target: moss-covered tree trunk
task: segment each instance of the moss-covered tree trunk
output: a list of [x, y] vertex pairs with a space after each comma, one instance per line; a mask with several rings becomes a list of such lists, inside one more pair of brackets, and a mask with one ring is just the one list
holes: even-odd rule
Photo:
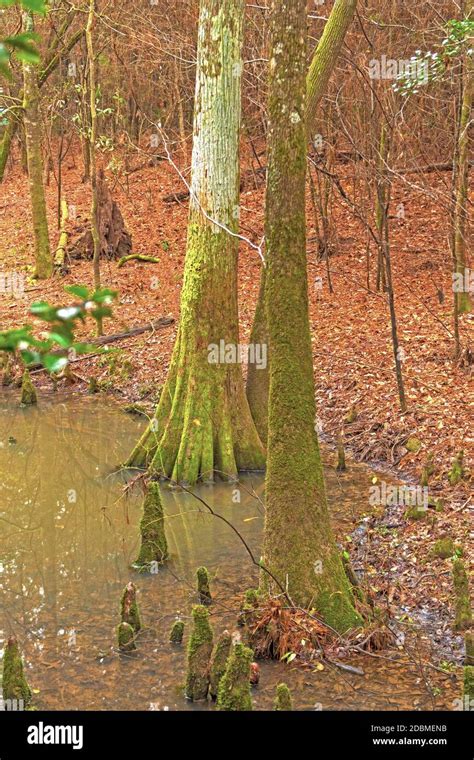
[[[469, 173], [472, 123], [471, 119], [474, 91], [474, 55], [473, 51], [474, 35], [469, 37], [466, 43], [467, 49], [464, 60], [463, 83], [463, 94], [460, 119], [457, 151], [458, 163], [456, 175], [457, 183], [455, 198], [454, 219], [454, 264], [455, 272], [465, 284], [461, 290], [455, 288], [455, 309], [458, 314], [470, 312], [472, 307], [470, 296], [465, 277], [467, 264], [466, 248], [467, 236]], [[466, 19], [474, 19], [474, 0], [468, 0], [466, 7]]]
[[[259, 435], [263, 443], [267, 444], [268, 422], [269, 367], [268, 361], [267, 366], [258, 368], [255, 364], [248, 366], [246, 393], [253, 418]], [[250, 345], [268, 345], [268, 337], [265, 313], [265, 297], [266, 267], [262, 265], [259, 294], [250, 339]]]
[[7, 121], [0, 145], [0, 183], [3, 178], [10, 153], [12, 143], [18, 129], [19, 121], [16, 115], [11, 113], [6, 117]]
[[319, 104], [327, 88], [332, 73], [334, 69], [344, 42], [345, 37], [355, 15], [358, 0], [335, 0], [329, 17], [311, 62], [307, 77], [307, 105], [306, 122], [308, 135], [311, 139]]
[[[62, 25], [57, 32], [56, 37], [49, 50], [42, 70], [37, 79], [40, 90], [57, 68], [60, 62], [74, 47], [84, 34], [84, 29], [82, 28], [72, 34], [69, 40], [64, 43], [64, 37], [75, 17], [76, 11], [71, 8]], [[9, 112], [3, 115], [7, 121], [0, 145], [0, 183], [3, 181], [6, 167], [10, 152], [12, 143], [22, 123], [23, 113], [16, 113], [16, 109], [12, 108]], [[23, 91], [20, 91], [17, 97], [18, 101], [22, 101], [24, 97]], [[18, 111], [22, 111], [19, 107]]]
[[[101, 251], [101, 245], [99, 225], [98, 181], [96, 159], [96, 147], [98, 128], [98, 122], [96, 102], [97, 92], [97, 82], [96, 65], [93, 34], [95, 24], [96, 0], [89, 0], [89, 8], [86, 29], [86, 43], [88, 56], [90, 127], [88, 146], [92, 197], [91, 202], [91, 232], [93, 244], [93, 263], [94, 285], [96, 290], [101, 289], [100, 255]], [[97, 323], [97, 331], [99, 336], [103, 334], [102, 322], [100, 318]]]
[[[43, 180], [43, 163], [41, 141], [41, 128], [39, 106], [39, 93], [37, 73], [37, 69], [32, 63], [25, 61], [23, 65], [24, 100], [24, 121], [26, 141], [28, 172], [33, 224], [35, 247], [35, 276], [39, 279], [47, 279], [53, 274], [53, 260], [50, 247], [45, 195]], [[33, 20], [31, 14], [25, 13], [23, 17], [25, 32], [33, 32]]]
[[[361, 623], [353, 607], [353, 598], [330, 526], [321, 459], [315, 427], [315, 403], [309, 315], [306, 248], [305, 186], [306, 166], [305, 88], [306, 78], [306, 0], [275, 0], [272, 7], [269, 98], [268, 169], [266, 223], [266, 313], [269, 337], [270, 365], [269, 420], [264, 547], [264, 562], [296, 604], [317, 609], [327, 623], [341, 632]], [[270, 582], [266, 573], [261, 573], [264, 590], [281, 591]]]
[[[332, 73], [335, 67], [347, 32], [353, 19], [357, 5], [357, 0], [336, 0], [330, 14], [312, 59], [306, 80], [307, 94], [306, 125], [308, 139], [312, 138], [319, 105], [328, 85]], [[254, 366], [249, 366], [247, 381], [247, 395], [254, 420], [259, 434], [263, 442], [267, 442], [268, 411], [269, 367], [268, 363], [266, 369], [258, 369]], [[251, 344], [264, 344], [268, 341], [265, 314], [265, 266], [262, 270], [259, 295], [250, 338]]]
[[264, 465], [264, 450], [251, 416], [246, 396], [240, 364], [235, 361], [230, 348], [227, 354], [228, 363], [212, 353], [211, 346], [239, 346], [237, 287], [239, 176], [239, 143], [241, 100], [241, 58], [244, 0], [202, 0], [199, 24], [190, 215], [179, 328], [167, 380], [154, 418], [129, 459], [128, 466], [148, 467], [153, 472], [183, 483], [194, 484], [199, 477], [210, 481], [217, 470], [224, 478], [236, 478], [238, 470], [261, 469]]

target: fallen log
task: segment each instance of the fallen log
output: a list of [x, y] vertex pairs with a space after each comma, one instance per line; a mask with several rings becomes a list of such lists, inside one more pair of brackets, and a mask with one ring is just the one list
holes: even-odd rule
[[147, 168], [152, 168], [158, 166], [159, 163], [168, 160], [166, 156], [157, 155], [152, 157], [146, 161], [136, 166], [129, 168], [125, 173], [127, 177], [137, 172]]
[[92, 345], [99, 346], [104, 345], [131, 337], [135, 337], [146, 332], [150, 331], [152, 332], [158, 329], [161, 329], [175, 323], [175, 318], [169, 315], [168, 316], [160, 318], [143, 326], [137, 327], [125, 332], [119, 333], [109, 336], [103, 336], [88, 342]]
[[163, 197], [163, 201], [166, 203], [177, 203], [182, 202], [189, 199], [190, 193], [189, 191], [178, 192], [169, 194]]
[[149, 263], [158, 264], [160, 260], [154, 257], [141, 254], [137, 254], [133, 254], [122, 257], [119, 261], [117, 266], [119, 268], [123, 267], [126, 263], [130, 261], [135, 260], [145, 263]]
[[[426, 166], [416, 167], [395, 168], [390, 171], [394, 174], [408, 175], [411, 174], [425, 174], [438, 172], [453, 171], [453, 166], [452, 162], [444, 162], [442, 163], [434, 163]], [[474, 167], [474, 160], [469, 162], [470, 167]]]

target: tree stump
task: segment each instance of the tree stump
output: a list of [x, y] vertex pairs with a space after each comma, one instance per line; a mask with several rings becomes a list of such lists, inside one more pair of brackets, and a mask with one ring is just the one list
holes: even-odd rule
[[[117, 203], [112, 197], [106, 181], [103, 169], [98, 172], [97, 182], [99, 231], [101, 244], [101, 258], [118, 259], [130, 255], [132, 248], [132, 242], [131, 237], [125, 226], [124, 219]], [[71, 245], [68, 252], [71, 258], [78, 258], [93, 259], [93, 242], [91, 228], [77, 230], [80, 234]]]

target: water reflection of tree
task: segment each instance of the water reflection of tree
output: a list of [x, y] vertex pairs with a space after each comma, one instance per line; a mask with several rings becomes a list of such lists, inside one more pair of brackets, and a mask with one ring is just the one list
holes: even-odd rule
[[[2, 504], [0, 512], [0, 547], [4, 570], [0, 577], [3, 593], [0, 624], [6, 635], [13, 629], [20, 635], [19, 627], [40, 646], [55, 651], [61, 642], [57, 631], [87, 626], [89, 620], [107, 605], [113, 612], [117, 604], [117, 579], [124, 583], [128, 576], [127, 562], [135, 539], [134, 524], [125, 524], [121, 510], [112, 508], [120, 492], [119, 484], [103, 476], [124, 457], [129, 444], [124, 438], [128, 420], [110, 409], [99, 409], [98, 404], [70, 401], [59, 403], [42, 402], [37, 409], [21, 410], [13, 405], [4, 411], [0, 424], [0, 470], [2, 477]], [[18, 443], [10, 445], [5, 443], [11, 435]], [[130, 437], [136, 434], [135, 425], [130, 425]]]

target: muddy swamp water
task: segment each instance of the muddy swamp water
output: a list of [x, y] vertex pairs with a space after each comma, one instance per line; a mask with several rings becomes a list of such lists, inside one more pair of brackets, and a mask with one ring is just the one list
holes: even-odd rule
[[[124, 475], [116, 467], [124, 460], [144, 423], [126, 414], [116, 404], [96, 397], [52, 396], [41, 397], [39, 407], [20, 409], [15, 394], [5, 393], [0, 398], [0, 465], [1, 479], [0, 528], [0, 652], [9, 636], [15, 634], [21, 645], [36, 708], [54, 710], [213, 710], [211, 703], [191, 703], [184, 698], [186, 648], [169, 643], [169, 631], [175, 618], [186, 622], [185, 643], [189, 632], [191, 606], [196, 602], [195, 569], [204, 564], [211, 572], [214, 601], [210, 619], [216, 635], [226, 628], [234, 632], [241, 592], [257, 584], [258, 572], [239, 537], [221, 520], [215, 518], [190, 494], [162, 487], [170, 561], [155, 574], [141, 575], [131, 568], [139, 547], [139, 524], [144, 494], [138, 486], [124, 496]], [[284, 680], [291, 689], [296, 710], [451, 710], [462, 689], [459, 667], [446, 672], [430, 665], [430, 635], [419, 619], [409, 646], [390, 649], [380, 655], [355, 653], [342, 661], [354, 671], [327, 662], [304, 667], [295, 662], [262, 661], [260, 685], [253, 690], [254, 710], [271, 709], [277, 684]], [[364, 520], [370, 512], [367, 495], [374, 472], [351, 462], [348, 473], [336, 474], [332, 452], [324, 450], [331, 514], [338, 541], [352, 534], [355, 540], [363, 540]], [[217, 512], [233, 524], [258, 558], [263, 530], [263, 476], [243, 475], [237, 498], [234, 485], [199, 486], [194, 490]], [[136, 654], [118, 654], [115, 637], [121, 591], [131, 579], [137, 586], [144, 625]], [[445, 656], [459, 662], [459, 643], [453, 641]]]

